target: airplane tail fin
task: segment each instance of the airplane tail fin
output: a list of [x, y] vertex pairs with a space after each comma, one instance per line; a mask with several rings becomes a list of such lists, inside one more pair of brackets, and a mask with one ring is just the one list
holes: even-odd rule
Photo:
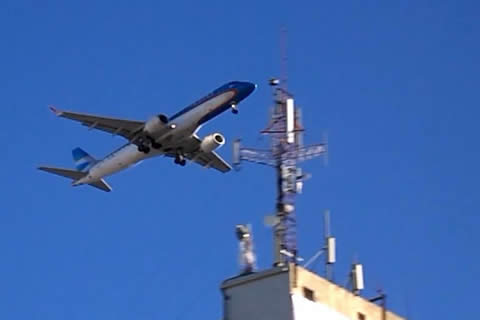
[[[82, 178], [88, 174], [85, 172], [74, 170], [61, 168], [40, 166], [42, 167], [38, 167], [38, 169], [47, 172], [68, 178], [72, 179], [72, 180], [76, 181]], [[99, 189], [103, 191], [110, 192], [112, 189], [104, 179], [100, 179], [100, 180], [90, 183], [89, 185]]]
[[72, 150], [72, 156], [75, 162], [75, 167], [76, 165], [77, 170], [81, 172], [86, 171], [94, 164], [98, 161], [82, 149], [78, 147]]

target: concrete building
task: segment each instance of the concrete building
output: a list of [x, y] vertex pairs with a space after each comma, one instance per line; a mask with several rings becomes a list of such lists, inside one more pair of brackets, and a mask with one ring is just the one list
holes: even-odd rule
[[223, 295], [224, 313], [223, 320], [316, 320], [402, 320], [405, 319], [360, 296], [323, 278], [312, 272], [300, 266], [291, 263], [284, 266], [227, 279], [222, 283], [221, 288]]

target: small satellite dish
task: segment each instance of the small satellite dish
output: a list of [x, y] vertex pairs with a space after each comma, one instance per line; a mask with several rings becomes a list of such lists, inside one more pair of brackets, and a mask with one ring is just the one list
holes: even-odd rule
[[283, 207], [285, 212], [287, 213], [291, 213], [295, 209], [294, 205], [290, 204], [284, 204], [284, 206]]
[[267, 215], [269, 216], [265, 216], [264, 221], [264, 225], [270, 227], [272, 227], [276, 225], [280, 222], [280, 220], [277, 216], [273, 215]]
[[269, 81], [270, 86], [275, 86], [280, 84], [280, 80], [275, 78], [271, 78]]

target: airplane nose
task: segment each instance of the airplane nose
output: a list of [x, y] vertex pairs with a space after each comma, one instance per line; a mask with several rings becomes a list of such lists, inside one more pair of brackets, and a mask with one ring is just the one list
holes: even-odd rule
[[240, 92], [241, 92], [242, 98], [246, 98], [248, 96], [256, 89], [257, 85], [253, 83], [247, 82], [241, 82], [239, 86]]

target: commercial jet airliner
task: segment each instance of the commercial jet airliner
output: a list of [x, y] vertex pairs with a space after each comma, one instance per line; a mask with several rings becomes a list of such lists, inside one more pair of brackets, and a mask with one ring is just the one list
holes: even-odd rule
[[248, 82], [233, 81], [225, 84], [199, 100], [170, 117], [160, 114], [145, 121], [126, 120], [60, 110], [50, 107], [53, 112], [58, 116], [77, 121], [91, 129], [96, 129], [126, 138], [129, 142], [111, 153], [101, 160], [97, 160], [78, 147], [71, 152], [76, 165], [76, 170], [44, 166], [38, 167], [38, 169], [72, 179], [72, 186], [87, 184], [107, 192], [113, 190], [103, 178], [126, 168], [144, 159], [162, 155], [174, 158], [174, 163], [184, 166], [187, 159], [207, 168], [211, 167], [223, 172], [227, 172], [232, 168], [214, 150], [224, 145], [225, 139], [221, 133], [213, 133], [200, 140], [196, 133], [202, 125], [226, 110], [231, 109], [234, 114], [238, 113], [237, 105], [255, 90], [256, 85]]

